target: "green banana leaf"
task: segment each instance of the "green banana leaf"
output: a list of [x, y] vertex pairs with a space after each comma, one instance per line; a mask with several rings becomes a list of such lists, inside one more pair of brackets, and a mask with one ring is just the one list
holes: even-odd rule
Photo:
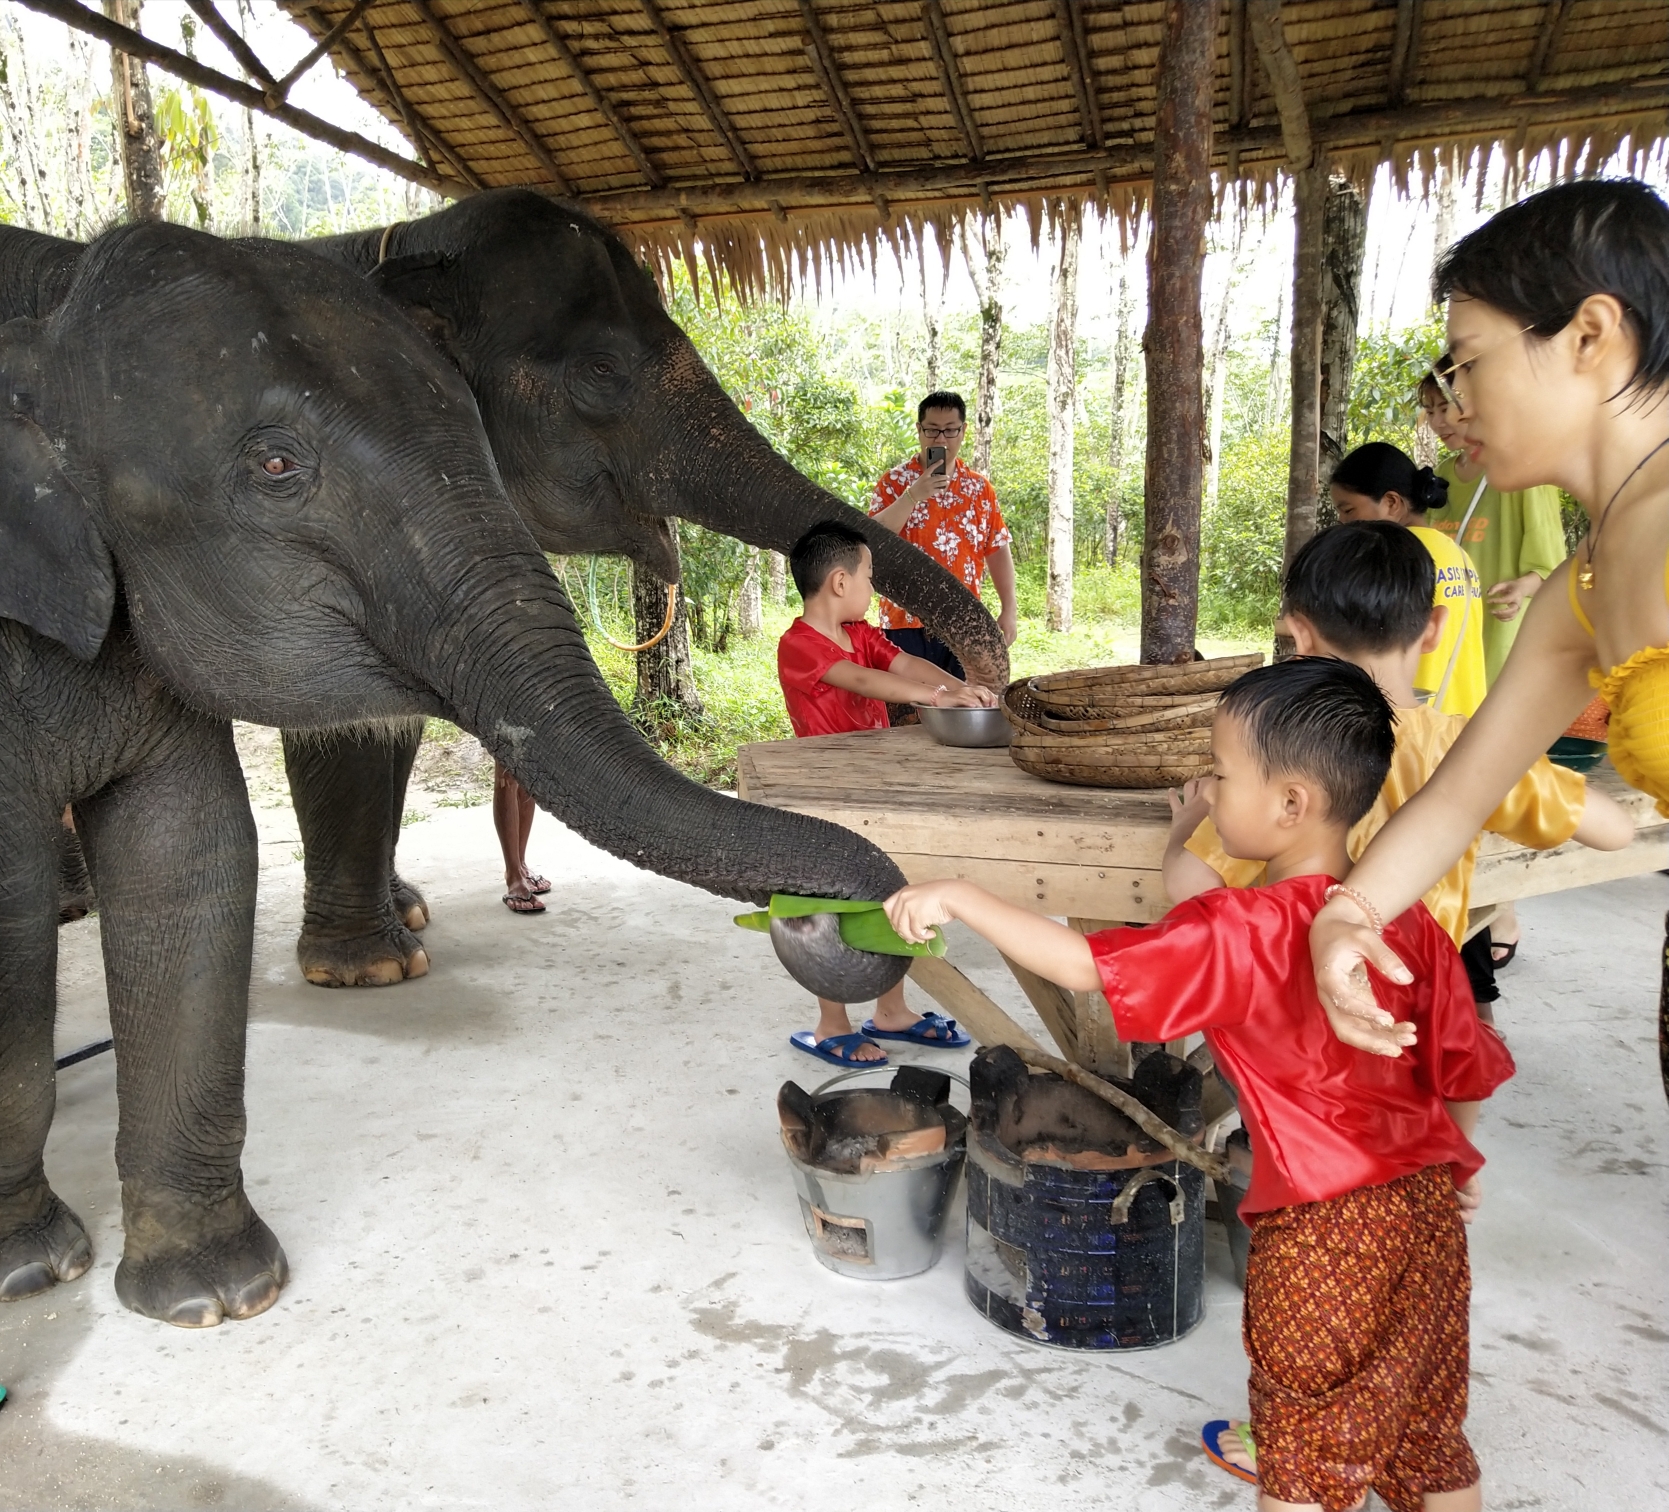
[[771, 918], [804, 917], [820, 913], [838, 914], [841, 939], [851, 948], [872, 953], [909, 956], [945, 956], [947, 945], [941, 930], [936, 925], [932, 940], [920, 944], [906, 942], [893, 930], [879, 902], [800, 897], [792, 895], [773, 894], [768, 911], [736, 915], [734, 921], [740, 927], [768, 933]]

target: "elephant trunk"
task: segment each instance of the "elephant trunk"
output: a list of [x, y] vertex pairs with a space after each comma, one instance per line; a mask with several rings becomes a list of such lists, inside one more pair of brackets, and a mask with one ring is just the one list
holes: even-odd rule
[[805, 477], [780, 456], [742, 416], [681, 333], [661, 348], [648, 389], [678, 396], [679, 431], [669, 439], [664, 462], [649, 465], [640, 483], [655, 513], [673, 514], [752, 544], [786, 554], [811, 526], [832, 519], [862, 532], [871, 549], [876, 590], [918, 618], [955, 652], [972, 680], [1000, 691], [1009, 679], [1008, 653], [998, 626], [977, 596], [938, 562]]
[[421, 666], [456, 718], [531, 791], [538, 803], [593, 844], [635, 865], [727, 897], [763, 904], [773, 892], [852, 899], [883, 899], [905, 882], [897, 866], [872, 843], [830, 822], [732, 799], [685, 778], [656, 755], [622, 712], [592, 661], [568, 600], [530, 542], [523, 551], [463, 552], [467, 564], [424, 641]]

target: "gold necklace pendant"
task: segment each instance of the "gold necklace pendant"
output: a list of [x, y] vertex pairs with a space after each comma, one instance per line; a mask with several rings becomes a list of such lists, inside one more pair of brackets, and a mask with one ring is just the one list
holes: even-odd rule
[[1579, 587], [1584, 590], [1590, 590], [1594, 587], [1595, 577], [1591, 561], [1582, 566], [1578, 571], [1577, 578]]

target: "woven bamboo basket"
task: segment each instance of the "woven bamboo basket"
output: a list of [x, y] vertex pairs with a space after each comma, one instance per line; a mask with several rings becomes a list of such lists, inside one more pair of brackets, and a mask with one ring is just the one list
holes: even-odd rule
[[1264, 659], [1254, 654], [1174, 666], [1124, 666], [1080, 670], [1017, 681], [1005, 691], [1004, 708], [1018, 732], [1009, 749], [1014, 764], [1035, 776], [1076, 785], [1134, 788], [1172, 787], [1205, 774], [1210, 769], [1210, 726], [1220, 691]]

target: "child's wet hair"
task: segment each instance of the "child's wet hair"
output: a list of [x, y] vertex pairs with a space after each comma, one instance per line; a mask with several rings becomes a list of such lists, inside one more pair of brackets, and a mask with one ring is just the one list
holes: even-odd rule
[[1669, 205], [1643, 181], [1623, 180], [1580, 180], [1554, 186], [1504, 209], [1441, 256], [1433, 276], [1433, 293], [1439, 302], [1457, 294], [1484, 302], [1543, 340], [1553, 337], [1573, 319], [1585, 298], [1606, 293], [1619, 300], [1639, 348], [1628, 387], [1642, 395], [1669, 383]]
[[1428, 550], [1410, 530], [1389, 521], [1367, 521], [1337, 525], [1312, 537], [1293, 558], [1283, 586], [1283, 610], [1304, 617], [1329, 646], [1347, 654], [1373, 654], [1403, 650], [1417, 642], [1429, 624], [1435, 593], [1435, 564]]
[[1336, 466], [1330, 480], [1333, 485], [1378, 502], [1392, 491], [1400, 495], [1414, 512], [1422, 514], [1431, 509], [1444, 507], [1448, 493], [1448, 483], [1429, 467], [1419, 467], [1396, 446], [1383, 442], [1369, 442], [1352, 450]]
[[1389, 772], [1395, 741], [1393, 708], [1370, 674], [1350, 663], [1333, 657], [1301, 657], [1254, 670], [1241, 677], [1223, 693], [1216, 712], [1236, 721], [1242, 739], [1266, 778], [1287, 775], [1313, 780], [1327, 798], [1327, 819], [1348, 828], [1369, 812]]
[[863, 549], [868, 545], [865, 538], [856, 528], [831, 519], [814, 525], [796, 542], [789, 555], [790, 572], [803, 601], [808, 600], [821, 590], [829, 575], [839, 567], [852, 572], [859, 566]]

